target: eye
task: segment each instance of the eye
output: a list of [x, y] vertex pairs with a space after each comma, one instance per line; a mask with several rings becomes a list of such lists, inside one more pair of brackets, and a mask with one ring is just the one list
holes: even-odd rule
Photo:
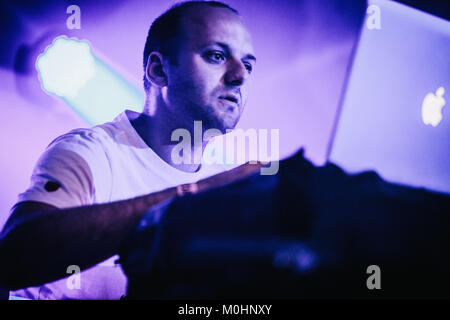
[[253, 71], [253, 66], [249, 63], [245, 63], [244, 65], [247, 70], [249, 74]]
[[225, 61], [226, 57], [225, 56], [222, 52], [218, 51], [210, 51], [205, 54], [205, 56], [206, 58], [213, 63], [220, 63], [224, 61]]

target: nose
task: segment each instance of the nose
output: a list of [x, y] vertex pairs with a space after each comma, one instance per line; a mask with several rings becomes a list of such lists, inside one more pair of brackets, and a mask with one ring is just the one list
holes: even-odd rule
[[225, 78], [225, 84], [229, 85], [230, 86], [236, 86], [238, 87], [243, 85], [249, 74], [244, 64], [239, 60], [233, 59], [234, 60], [229, 60], [228, 63], [227, 71], [224, 78]]

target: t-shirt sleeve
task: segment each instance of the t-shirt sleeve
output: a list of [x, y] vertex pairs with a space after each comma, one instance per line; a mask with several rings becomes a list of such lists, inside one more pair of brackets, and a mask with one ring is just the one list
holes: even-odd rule
[[101, 142], [95, 135], [95, 133], [87, 129], [72, 132], [58, 138], [50, 144], [46, 150], [41, 156], [35, 166], [31, 178], [31, 183], [27, 190], [18, 196], [18, 202], [29, 201], [36, 201], [46, 203], [54, 206], [58, 208], [66, 208], [92, 204], [97, 202], [98, 193], [108, 193], [107, 186], [111, 185], [108, 181], [111, 179], [110, 166], [106, 155], [102, 147]]

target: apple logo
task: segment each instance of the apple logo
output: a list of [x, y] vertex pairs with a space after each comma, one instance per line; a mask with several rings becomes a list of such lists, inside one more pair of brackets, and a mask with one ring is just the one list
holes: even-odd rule
[[445, 104], [445, 100], [443, 97], [445, 91], [443, 87], [439, 87], [434, 94], [429, 92], [425, 97], [422, 104], [422, 119], [425, 125], [431, 124], [434, 128], [441, 122], [442, 118], [442, 109]]

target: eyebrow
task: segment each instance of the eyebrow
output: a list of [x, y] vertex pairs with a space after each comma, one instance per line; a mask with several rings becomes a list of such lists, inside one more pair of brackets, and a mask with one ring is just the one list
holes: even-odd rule
[[[214, 42], [208, 45], [217, 45], [221, 47], [226, 51], [229, 52], [231, 51], [229, 46], [225, 43], [219, 42]], [[243, 58], [243, 60], [254, 60], [252, 61], [256, 62], [256, 57], [254, 55], [250, 54], [246, 54]]]

